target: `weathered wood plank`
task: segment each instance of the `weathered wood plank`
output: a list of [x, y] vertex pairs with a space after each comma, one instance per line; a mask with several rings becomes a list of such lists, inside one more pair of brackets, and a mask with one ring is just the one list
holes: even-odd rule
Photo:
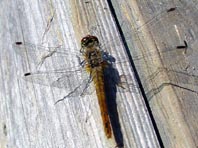
[[123, 1], [113, 1], [113, 5], [119, 21], [121, 25], [124, 35], [132, 34], [133, 38], [130, 40], [126, 40], [130, 49], [132, 57], [139, 74], [146, 94], [153, 113], [165, 147], [197, 147], [198, 143], [197, 142], [198, 116], [197, 112], [198, 110], [197, 106], [198, 82], [197, 56], [198, 52], [197, 47], [198, 46], [197, 33], [198, 29], [197, 24], [198, 20], [197, 1], [177, 0], [179, 1], [130, 1], [127, 0]]
[[[39, 84], [26, 81], [22, 78], [23, 74], [31, 69], [35, 69], [42, 55], [35, 53], [28, 54], [19, 50], [12, 44], [17, 41], [28, 42], [38, 45], [41, 44], [45, 46], [57, 46], [64, 45], [70, 53], [79, 52], [80, 47], [79, 42], [81, 38], [90, 33], [97, 36], [106, 50], [118, 61], [116, 67], [120, 74], [128, 75], [133, 86], [137, 86], [134, 78], [133, 71], [130, 67], [125, 50], [122, 44], [109, 8], [106, 2], [102, 0], [100, 1], [71, 1], [67, 0], [63, 1], [32, 1], [14, 0], [9, 2], [1, 1], [2, 9], [0, 10], [1, 22], [0, 60], [1, 64], [0, 73], [0, 98], [1, 102], [0, 107], [0, 141], [1, 147], [46, 147], [50, 148], [59, 147], [89, 148], [98, 147], [116, 147], [115, 140], [107, 140], [104, 134], [99, 108], [96, 95], [93, 93], [82, 98], [78, 97], [66, 100], [54, 106], [55, 101], [64, 97], [70, 92], [65, 89], [61, 89], [48, 86], [44, 83], [38, 82]], [[129, 91], [118, 91], [115, 98], [109, 98], [114, 100], [110, 100], [112, 109], [110, 115], [118, 117], [112, 117], [115, 130], [114, 131], [117, 144], [124, 143], [124, 147], [159, 147], [158, 141], [142, 97], [140, 93], [138, 87], [134, 87]], [[69, 67], [73, 67], [79, 61], [74, 61], [75, 57], [73, 54], [64, 59], [47, 59], [44, 69], [51, 69], [64, 66]], [[76, 79], [72, 79], [70, 85], [78, 81], [78, 76]], [[35, 50], [32, 46], [28, 46], [25, 51], [30, 49]]]

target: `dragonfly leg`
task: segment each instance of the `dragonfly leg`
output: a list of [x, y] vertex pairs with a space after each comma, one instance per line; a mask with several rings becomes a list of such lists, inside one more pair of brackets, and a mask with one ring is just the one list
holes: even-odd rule
[[84, 67], [86, 63], [86, 61], [84, 59], [82, 62], [79, 56], [77, 56], [79, 65], [82, 67]]

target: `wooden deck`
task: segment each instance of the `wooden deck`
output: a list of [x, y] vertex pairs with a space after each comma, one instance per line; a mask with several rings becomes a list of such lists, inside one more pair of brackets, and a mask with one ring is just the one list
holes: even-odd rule
[[[13, 0], [1, 2], [2, 7], [0, 11], [0, 31], [1, 35], [0, 46], [0, 83], [0, 148], [25, 148], [96, 148], [111, 148], [123, 144], [125, 148], [146, 147], [154, 148], [162, 147], [175, 148], [198, 147], [198, 120], [198, 100], [198, 69], [197, 65], [198, 45], [197, 35], [198, 33], [197, 20], [198, 13], [197, 9], [198, 3], [192, 0], [164, 1], [155, 2], [149, 1], [136, 1], [126, 0], [122, 1], [88, 0], [77, 0], [37, 1]], [[114, 138], [110, 140], [106, 139], [103, 129], [97, 97], [94, 92], [89, 95], [67, 99], [54, 106], [55, 102], [68, 94], [70, 90], [50, 86], [46, 82], [30, 80], [26, 82], [23, 78], [24, 73], [36, 68], [44, 50], [40, 48], [36, 49], [30, 44], [22, 52], [13, 44], [18, 41], [49, 47], [63, 46], [72, 54], [65, 57], [60, 57], [55, 59], [47, 58], [44, 69], [51, 70], [56, 67], [69, 69], [78, 63], [74, 54], [79, 52], [81, 38], [90, 33], [98, 37], [103, 49], [116, 59], [116, 69], [120, 75], [126, 75], [131, 89], [124, 91], [118, 89], [117, 93], [108, 98], [109, 110], [114, 134]], [[68, 81], [68, 85], [72, 86], [80, 80], [76, 73]], [[34, 50], [39, 52], [28, 52]], [[46, 79], [50, 81], [51, 77]]]

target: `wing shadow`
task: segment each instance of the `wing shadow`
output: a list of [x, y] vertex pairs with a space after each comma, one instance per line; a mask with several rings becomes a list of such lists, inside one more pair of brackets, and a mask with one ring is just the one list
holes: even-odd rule
[[165, 68], [160, 68], [157, 73], [153, 74], [153, 76], [149, 76], [150, 78], [150, 80], [155, 78], [161, 72], [165, 71], [168, 76], [169, 76], [169, 80], [163, 82], [155, 88], [154, 88], [150, 90], [146, 93], [148, 98], [148, 101], [151, 101], [152, 98], [163, 90], [163, 88], [170, 85], [174, 87], [182, 89], [188, 91], [192, 93], [198, 94], [197, 88], [198, 82], [198, 76], [191, 74], [188, 73], [184, 71], [179, 71], [171, 69]]

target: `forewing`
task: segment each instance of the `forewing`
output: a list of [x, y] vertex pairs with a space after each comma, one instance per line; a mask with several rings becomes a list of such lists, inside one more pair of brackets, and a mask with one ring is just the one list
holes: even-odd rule
[[[28, 63], [33, 66], [33, 69], [30, 67], [33, 71], [37, 70], [41, 70], [44, 66], [50, 67], [50, 66], [54, 68], [52, 69], [65, 69], [71, 67], [78, 67], [80, 62], [82, 58], [79, 52], [74, 52], [78, 50], [72, 50], [68, 48], [63, 48], [62, 46], [50, 47], [39, 45], [37, 45], [25, 42], [24, 43], [20, 42], [17, 42], [13, 44], [16, 52], [18, 54], [25, 59], [28, 60]], [[72, 62], [67, 62], [70, 61]]]

